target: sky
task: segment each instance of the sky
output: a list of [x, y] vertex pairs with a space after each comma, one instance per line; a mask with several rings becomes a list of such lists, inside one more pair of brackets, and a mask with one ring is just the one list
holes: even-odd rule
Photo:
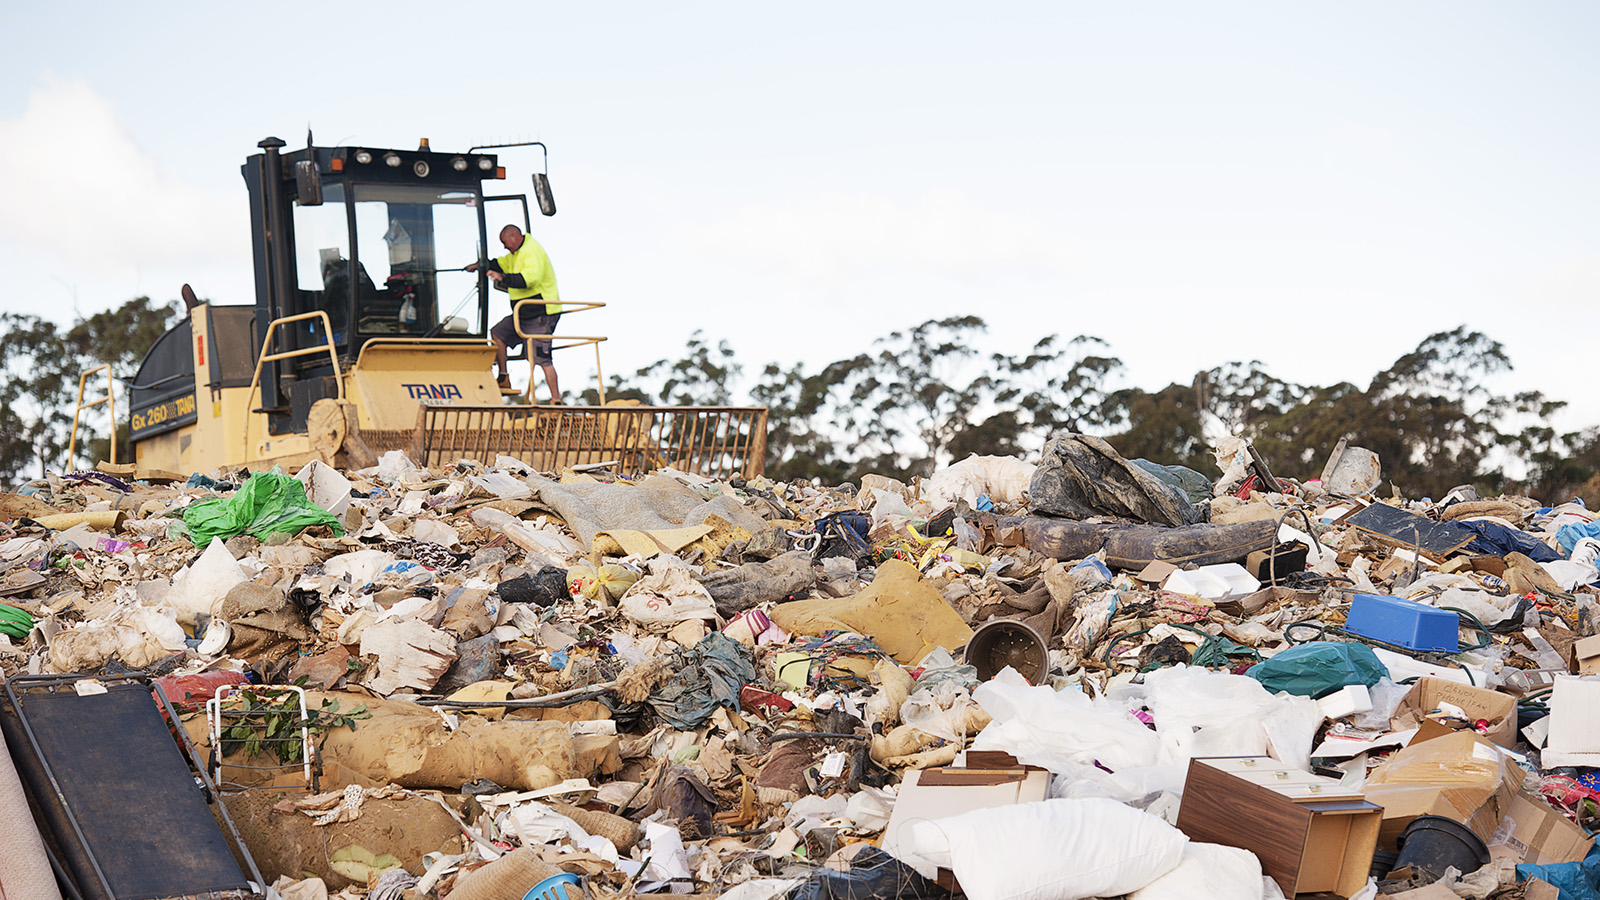
[[[679, 357], [691, 333], [727, 342], [750, 371], [770, 361], [817, 366], [871, 349], [873, 339], [929, 319], [976, 313], [990, 326], [979, 349], [1019, 354], [1045, 335], [1101, 337], [1126, 365], [1124, 383], [1154, 390], [1228, 361], [1259, 359], [1272, 375], [1302, 384], [1365, 383], [1430, 334], [1465, 325], [1502, 342], [1516, 370], [1489, 383], [1498, 392], [1537, 390], [1571, 405], [1554, 423], [1565, 430], [1600, 424], [1600, 394], [1576, 379], [1600, 321], [1600, 124], [1592, 99], [1600, 94], [1600, 6], [1585, 2], [1103, 3], [588, 3], [324, 4], [316, 9], [154, 2], [89, 10], [61, 4], [6, 4], [0, 31], [12, 36], [0, 65], [0, 309], [67, 323], [141, 295], [169, 301], [186, 281], [217, 304], [254, 303], [246, 195], [238, 167], [269, 134], [301, 147], [308, 125], [319, 143], [411, 147], [426, 136], [436, 152], [520, 140], [544, 140], [559, 214], [533, 224], [558, 273], [563, 298], [608, 304], [562, 320], [562, 333], [608, 335], [600, 357], [608, 375]], [[594, 366], [589, 350], [558, 358], [567, 391], [583, 387]], [[524, 192], [539, 160], [529, 151], [505, 151], [510, 187]]]

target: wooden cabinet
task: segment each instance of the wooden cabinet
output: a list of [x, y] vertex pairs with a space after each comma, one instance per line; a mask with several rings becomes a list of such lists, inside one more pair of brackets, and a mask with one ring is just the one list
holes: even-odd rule
[[1381, 822], [1382, 808], [1338, 787], [1337, 782], [1285, 767], [1280, 762], [1264, 757], [1192, 759], [1176, 826], [1193, 840], [1237, 847], [1253, 852], [1287, 896], [1325, 891], [1349, 898], [1366, 884]]

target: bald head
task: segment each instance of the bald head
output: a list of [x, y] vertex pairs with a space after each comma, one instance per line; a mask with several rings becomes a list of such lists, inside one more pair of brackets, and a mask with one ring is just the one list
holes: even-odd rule
[[520, 229], [514, 225], [508, 224], [502, 228], [499, 234], [499, 239], [508, 252], [516, 252], [524, 242], [524, 237]]

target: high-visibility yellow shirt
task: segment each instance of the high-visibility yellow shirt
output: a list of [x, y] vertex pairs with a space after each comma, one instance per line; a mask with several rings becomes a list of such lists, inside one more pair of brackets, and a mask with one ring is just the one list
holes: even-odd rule
[[562, 310], [559, 300], [556, 280], [551, 263], [544, 249], [530, 236], [525, 235], [518, 251], [496, 258], [502, 273], [522, 275], [527, 288], [509, 288], [511, 303], [541, 295], [548, 314], [559, 314]]

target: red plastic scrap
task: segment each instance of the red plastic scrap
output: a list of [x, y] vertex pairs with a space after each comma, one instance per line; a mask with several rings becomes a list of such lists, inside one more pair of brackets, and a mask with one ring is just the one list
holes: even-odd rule
[[793, 708], [794, 704], [783, 696], [748, 685], [740, 690], [740, 702], [742, 707], [788, 712]]

